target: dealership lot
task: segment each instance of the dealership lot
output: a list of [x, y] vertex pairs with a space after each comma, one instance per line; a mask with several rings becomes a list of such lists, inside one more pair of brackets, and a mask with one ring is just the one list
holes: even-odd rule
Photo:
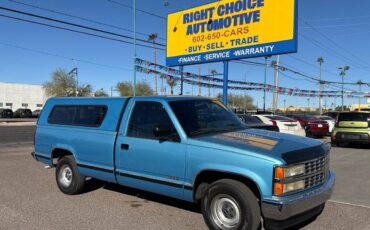
[[[54, 177], [54, 169], [45, 169], [43, 165], [33, 160], [29, 154], [32, 150], [32, 143], [34, 126], [0, 126], [0, 229], [73, 229], [77, 228], [84, 229], [206, 229], [198, 206], [184, 202], [128, 188], [93, 180], [89, 182], [85, 193], [77, 196], [67, 196], [58, 191]], [[314, 222], [302, 227], [305, 229], [370, 229], [370, 181], [369, 177], [370, 165], [370, 147], [357, 146], [353, 148], [333, 148], [331, 156], [331, 166], [337, 174], [337, 180], [334, 194], [330, 202], [328, 202], [323, 214]]]

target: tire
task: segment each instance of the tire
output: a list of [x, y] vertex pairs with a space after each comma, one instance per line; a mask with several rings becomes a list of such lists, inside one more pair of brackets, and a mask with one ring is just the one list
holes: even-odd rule
[[214, 230], [254, 230], [260, 228], [261, 216], [260, 207], [256, 197], [250, 189], [241, 182], [229, 179], [222, 179], [211, 184], [207, 190], [201, 201], [201, 206], [203, 217], [209, 229]]
[[56, 168], [56, 181], [59, 188], [64, 194], [71, 195], [77, 194], [81, 193], [84, 187], [85, 181], [85, 176], [83, 176], [79, 173], [76, 162], [75, 161], [73, 156], [63, 156], [58, 162]]

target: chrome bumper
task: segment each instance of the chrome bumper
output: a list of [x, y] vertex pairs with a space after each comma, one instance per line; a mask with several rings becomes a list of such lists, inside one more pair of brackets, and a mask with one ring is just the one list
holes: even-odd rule
[[315, 189], [305, 193], [301, 193], [285, 197], [274, 197], [271, 199], [266, 199], [262, 200], [262, 205], [261, 205], [263, 216], [268, 219], [273, 220], [280, 221], [288, 219], [291, 217], [298, 215], [315, 208], [325, 203], [331, 197], [333, 190], [335, 182], [335, 174], [330, 171], [328, 181], [327, 179], [326, 183]]

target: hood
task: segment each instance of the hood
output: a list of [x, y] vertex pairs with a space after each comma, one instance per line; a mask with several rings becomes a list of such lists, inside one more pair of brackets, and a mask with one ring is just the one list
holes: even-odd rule
[[241, 154], [258, 154], [262, 156], [270, 157], [278, 160], [282, 160], [289, 164], [300, 162], [315, 158], [325, 154], [329, 151], [330, 147], [325, 143], [314, 139], [287, 134], [257, 129], [248, 129], [243, 131], [230, 132], [207, 136], [198, 137], [189, 139], [189, 144], [191, 144], [209, 148], [214, 148], [227, 151], [240, 153]]

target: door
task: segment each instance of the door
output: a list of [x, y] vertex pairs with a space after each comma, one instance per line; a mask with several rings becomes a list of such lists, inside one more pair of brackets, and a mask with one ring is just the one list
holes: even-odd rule
[[[117, 179], [120, 184], [174, 197], [182, 196], [183, 186], [185, 171], [185, 161], [186, 145], [182, 143], [173, 122], [164, 106], [161, 102], [153, 101], [141, 101], [137, 98], [136, 101], [132, 101], [129, 107], [132, 114], [122, 119], [130, 121], [122, 129], [117, 139], [116, 152], [117, 162]], [[171, 132], [166, 139], [156, 137], [154, 134], [154, 128], [160, 126], [170, 128]]]

